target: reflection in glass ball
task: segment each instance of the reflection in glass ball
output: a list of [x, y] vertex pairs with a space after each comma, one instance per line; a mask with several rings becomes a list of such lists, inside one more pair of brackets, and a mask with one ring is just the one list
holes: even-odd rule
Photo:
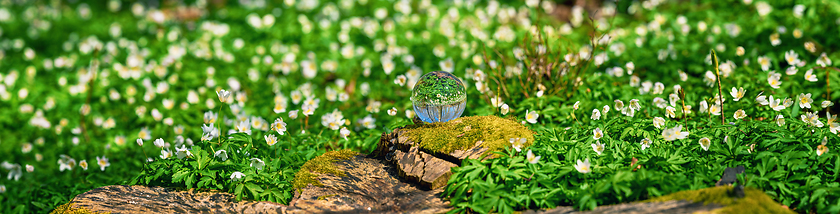
[[423, 75], [414, 86], [411, 99], [415, 113], [422, 121], [430, 123], [439, 122], [445, 122], [460, 117], [464, 110], [466, 105], [466, 89], [462, 82], [455, 76], [445, 71], [435, 71]]

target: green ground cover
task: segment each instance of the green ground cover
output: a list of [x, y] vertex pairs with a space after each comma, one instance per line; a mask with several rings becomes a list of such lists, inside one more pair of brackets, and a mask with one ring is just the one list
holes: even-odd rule
[[840, 150], [836, 112], [840, 112], [840, 72], [833, 63], [840, 60], [840, 2], [820, 0], [792, 1], [606, 1], [582, 7], [566, 1], [380, 0], [298, 1], [241, 0], [237, 1], [131, 1], [109, 0], [102, 3], [51, 0], [35, 1], [0, 0], [0, 177], [0, 209], [2, 213], [45, 213], [67, 202], [77, 194], [105, 185], [126, 184], [221, 190], [235, 194], [240, 198], [288, 203], [293, 194], [295, 177], [305, 162], [329, 151], [368, 153], [374, 149], [382, 133], [412, 123], [411, 89], [423, 73], [439, 70], [451, 72], [467, 86], [466, 116], [497, 115], [525, 125], [536, 134], [518, 149], [507, 147], [494, 160], [468, 160], [455, 169], [444, 194], [457, 211], [502, 212], [570, 205], [585, 210], [601, 205], [645, 200], [675, 192], [713, 187], [726, 167], [746, 166], [739, 182], [800, 213], [840, 213]]

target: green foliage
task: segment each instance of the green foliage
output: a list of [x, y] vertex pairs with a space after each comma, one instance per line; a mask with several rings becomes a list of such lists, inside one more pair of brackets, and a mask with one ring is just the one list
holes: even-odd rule
[[[254, 140], [245, 133], [237, 133], [220, 143], [210, 141], [202, 141], [191, 149], [192, 156], [181, 159], [174, 157], [145, 164], [139, 175], [129, 181], [128, 185], [137, 185], [160, 186], [219, 190], [235, 194], [238, 200], [245, 199], [269, 201], [287, 204], [293, 195], [291, 181], [295, 173], [308, 159], [317, 154], [317, 150], [305, 151], [288, 151], [278, 148], [289, 148], [291, 141], [280, 142], [272, 147], [265, 144], [265, 140], [260, 139]], [[256, 167], [254, 158], [258, 158], [263, 161], [265, 165], [261, 170]], [[227, 159], [222, 160], [221, 156], [213, 155], [220, 150], [226, 150]], [[242, 179], [235, 179], [231, 176], [237, 171], [243, 174]]]
[[[840, 195], [831, 193], [837, 190], [838, 181], [832, 179], [838, 174], [836, 163], [840, 158], [831, 152], [818, 157], [811, 146], [818, 137], [808, 137], [813, 141], [799, 141], [792, 137], [797, 133], [789, 130], [797, 130], [801, 137], [807, 135], [806, 125], [798, 121], [791, 121], [790, 129], [764, 121], [739, 122], [736, 126], [729, 125], [723, 126], [716, 125], [701, 129], [698, 122], [689, 122], [692, 139], [707, 137], [714, 139], [709, 151], [704, 151], [695, 140], [664, 141], [658, 130], [647, 122], [616, 115], [613, 119], [605, 121], [604, 131], [607, 135], [599, 140], [608, 146], [600, 156], [592, 148], [592, 132], [585, 127], [575, 126], [568, 130], [546, 129], [540, 131], [536, 141], [529, 149], [543, 157], [537, 164], [526, 163], [524, 152], [509, 152], [500, 154], [500, 158], [482, 161], [474, 160], [465, 161], [461, 167], [453, 169], [453, 175], [444, 193], [458, 210], [468, 209], [479, 212], [508, 212], [526, 209], [551, 208], [557, 206], [574, 206], [583, 209], [591, 209], [598, 205], [603, 205], [642, 200], [687, 189], [695, 190], [714, 186], [725, 168], [740, 165], [746, 165], [745, 177], [747, 186], [762, 190], [781, 203], [802, 210], [831, 210], [833, 202], [840, 200]], [[575, 160], [592, 159], [593, 171], [587, 174], [578, 173], [574, 168]], [[654, 145], [642, 151], [639, 141], [644, 138], [654, 139]], [[639, 161], [634, 165], [630, 164], [635, 157]], [[722, 142], [726, 136], [730, 136], [726, 143]], [[747, 136], [739, 133], [752, 133]]]
[[[451, 201], [457, 211], [465, 209], [481, 212], [498, 212], [509, 213], [513, 211], [525, 209], [552, 208], [558, 206], [575, 206], [584, 209], [591, 209], [598, 205], [635, 201], [673, 191], [690, 188], [688, 177], [643, 168], [634, 172], [627, 159], [625, 164], [612, 164], [594, 167], [594, 174], [580, 174], [573, 168], [574, 160], [569, 156], [579, 156], [580, 148], [568, 148], [566, 152], [556, 155], [543, 155], [539, 162], [535, 164], [528, 163], [523, 152], [508, 151], [500, 154], [499, 158], [484, 161], [472, 160], [467, 161], [459, 168], [453, 169], [453, 174], [444, 193]], [[565, 144], [567, 148], [572, 146], [570, 142], [550, 141], [556, 144]], [[530, 149], [537, 149], [541, 143], [540, 139]], [[543, 148], [545, 153], [552, 154], [551, 148]], [[542, 153], [539, 149], [535, 153]]]
[[[598, 206], [648, 199], [683, 190], [697, 190], [714, 186], [726, 167], [745, 165], [744, 185], [762, 191], [778, 202], [800, 213], [826, 213], [840, 210], [837, 178], [840, 158], [836, 153], [839, 136], [827, 128], [835, 119], [819, 118], [826, 111], [839, 112], [834, 108], [818, 105], [823, 101], [836, 101], [837, 92], [828, 97], [824, 91], [836, 91], [839, 72], [816, 65], [820, 53], [804, 49], [802, 43], [832, 44], [838, 41], [798, 26], [826, 26], [808, 18], [794, 18], [778, 15], [791, 12], [778, 7], [789, 3], [775, 2], [770, 4], [776, 8], [753, 29], [755, 20], [744, 19], [740, 11], [756, 11], [755, 7], [729, 3], [665, 4], [656, 10], [645, 10], [639, 2], [621, 2], [617, 7], [635, 11], [633, 16], [618, 16], [608, 21], [630, 35], [613, 36], [610, 51], [602, 50], [610, 59], [599, 66], [606, 69], [582, 80], [582, 85], [570, 100], [554, 96], [510, 97], [513, 111], [520, 115], [527, 111], [539, 112], [539, 121], [531, 127], [538, 132], [537, 139], [528, 149], [542, 157], [537, 164], [527, 164], [524, 152], [508, 153], [499, 159], [480, 161], [465, 161], [454, 173], [444, 193], [456, 208], [455, 212], [466, 211], [507, 213], [520, 210], [572, 206], [585, 210]], [[792, 49], [799, 54], [798, 59], [805, 62], [797, 74], [781, 78], [781, 85], [776, 88], [768, 84], [769, 71], [764, 71], [755, 58], [768, 55], [770, 69], [782, 74], [789, 65], [782, 53]], [[771, 45], [769, 37], [778, 26], [787, 26], [787, 33], [794, 27], [809, 38], [800, 40], [782, 35], [781, 46]], [[756, 100], [760, 95], [793, 100], [782, 110], [774, 110]], [[723, 124], [720, 115], [709, 114], [708, 107], [715, 104], [719, 91], [723, 91]], [[812, 2], [807, 5], [807, 17], [837, 9], [834, 4], [822, 8]], [[739, 65], [717, 74], [709, 49], [716, 49], [722, 65]], [[592, 172], [584, 174], [574, 169], [576, 161], [591, 159]], [[666, 139], [667, 132], [678, 126], [689, 135], [684, 139]], [[728, 92], [731, 87], [747, 89], [745, 96], [736, 102]], [[811, 92], [813, 100], [810, 108], [801, 108], [799, 97]], [[679, 16], [688, 17], [689, 34], [680, 33], [682, 25], [676, 23]], [[801, 81], [803, 71], [811, 69], [820, 81]], [[632, 99], [640, 100], [641, 106], [630, 111], [628, 106]], [[711, 142], [707, 151], [699, 143], [700, 138], [709, 138]], [[596, 140], [592, 134], [597, 127], [606, 136]], [[648, 149], [639, 144], [644, 138], [653, 141]], [[603, 154], [595, 150], [595, 143], [604, 143]], [[710, 27], [698, 33], [697, 21]], [[828, 48], [828, 58], [836, 58], [835, 48]], [[734, 52], [740, 45], [746, 49], [743, 56]], [[739, 110], [744, 111], [744, 118], [732, 117]], [[663, 125], [654, 125], [653, 118], [663, 119]], [[661, 29], [648, 32], [654, 22]], [[704, 10], [708, 8], [734, 8], [730, 10]], [[803, 117], [805, 113], [817, 115], [814, 119]], [[776, 119], [779, 115], [787, 119], [780, 124]], [[593, 110], [598, 110], [601, 118], [595, 119]], [[534, 193], [549, 194], [528, 199]], [[830, 152], [818, 155], [821, 147]], [[707, 82], [708, 70], [714, 79]], [[670, 117], [666, 107], [674, 108]], [[619, 44], [623, 53], [615, 53]], [[591, 55], [600, 54], [597, 48]]]

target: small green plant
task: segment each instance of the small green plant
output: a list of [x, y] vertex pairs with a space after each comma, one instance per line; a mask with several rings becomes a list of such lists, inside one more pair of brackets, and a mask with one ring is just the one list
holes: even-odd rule
[[[131, 180], [128, 184], [133, 185], [139, 185], [178, 187], [189, 189], [215, 189], [235, 194], [237, 200], [245, 199], [269, 201], [287, 204], [293, 195], [293, 189], [291, 183], [295, 173], [305, 161], [312, 158], [317, 152], [275, 150], [267, 146], [264, 141], [254, 141], [245, 133], [232, 134], [230, 139], [222, 141], [221, 145], [215, 145], [215, 141], [205, 141], [199, 142], [190, 150], [190, 154], [182, 157], [170, 157], [145, 164], [139, 175]], [[279, 143], [278, 147], [289, 146], [289, 143]]]

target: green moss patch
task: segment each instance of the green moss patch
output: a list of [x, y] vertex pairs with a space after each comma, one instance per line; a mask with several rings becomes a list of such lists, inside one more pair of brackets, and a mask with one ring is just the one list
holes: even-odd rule
[[450, 153], [456, 150], [465, 150], [475, 145], [477, 141], [482, 141], [481, 145], [491, 151], [500, 151], [504, 148], [511, 145], [509, 138], [526, 138], [527, 141], [522, 148], [529, 146], [535, 140], [534, 136], [534, 132], [513, 119], [506, 119], [495, 116], [472, 116], [470, 117], [464, 117], [441, 123], [429, 123], [417, 126], [413, 128], [407, 129], [405, 133], [409, 140], [420, 143], [420, 147], [429, 151], [445, 153]]
[[[68, 202], [68, 203], [61, 205], [60, 205], [53, 210], [50, 214], [101, 214], [97, 212], [93, 212], [87, 209], [81, 208], [74, 208], [72, 207], [73, 203], [72, 202]], [[103, 214], [106, 213], [110, 213], [108, 212], [102, 212]]]
[[306, 162], [296, 174], [294, 179], [292, 182], [294, 189], [300, 189], [312, 184], [318, 186], [324, 186], [317, 179], [318, 174], [332, 174], [338, 176], [345, 176], [346, 174], [342, 171], [336, 168], [336, 167], [333, 163], [342, 160], [347, 160], [359, 153], [347, 149], [325, 152], [324, 154]]
[[338, 195], [336, 194], [329, 194], [331, 195], [326, 195], [320, 196], [316, 199], [318, 200], [325, 200], [327, 198], [332, 197]]
[[748, 187], [744, 188], [745, 198], [738, 198], [730, 197], [728, 193], [733, 187], [731, 186], [721, 186], [697, 190], [682, 191], [645, 201], [646, 202], [661, 202], [673, 200], [684, 200], [696, 202], [701, 202], [705, 204], [713, 203], [725, 206], [712, 212], [714, 213], [741, 213], [745, 214], [752, 213], [795, 213], [776, 202], [760, 190]]

